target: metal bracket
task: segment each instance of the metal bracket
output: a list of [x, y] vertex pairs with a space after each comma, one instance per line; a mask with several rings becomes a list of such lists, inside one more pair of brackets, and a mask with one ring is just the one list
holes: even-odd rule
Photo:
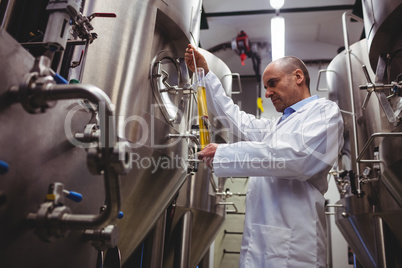
[[229, 198], [233, 196], [246, 196], [246, 194], [243, 194], [239, 192], [237, 193], [230, 192], [230, 189], [228, 188], [223, 192], [218, 192], [217, 191], [216, 196], [222, 196], [223, 199]]
[[370, 160], [362, 159], [363, 156], [366, 152], [371, 144], [374, 140], [375, 139], [381, 137], [398, 137], [402, 136], [402, 132], [390, 132], [388, 133], [376, 133], [372, 134], [369, 140], [367, 141], [362, 150], [358, 156], [356, 160], [357, 163], [381, 163], [381, 159], [375, 160]]
[[[328, 204], [327, 203], [326, 208], [328, 208], [332, 207], [336, 209], [340, 208], [344, 208], [344, 205], [340, 204]], [[343, 212], [341, 213], [342, 217], [346, 218], [349, 217], [349, 214], [345, 212]], [[328, 215], [336, 215], [336, 213], [334, 212], [330, 212], [326, 211], [325, 214]]]
[[216, 206], [223, 205], [227, 206], [225, 205], [233, 206], [234, 210], [226, 210], [227, 213], [233, 213], [231, 212], [237, 213], [238, 211], [238, 210], [234, 202], [218, 202], [220, 203], [216, 204]]
[[227, 74], [222, 77], [222, 79], [227, 76], [237, 77], [237, 79], [239, 87], [239, 91], [235, 92], [236, 91], [232, 91], [231, 94], [234, 95], [243, 93], [241, 82], [240, 75], [239, 73], [230, 73], [232, 74]]
[[322, 73], [330, 72], [334, 72], [333, 70], [323, 69], [322, 69], [318, 71], [318, 75], [316, 87], [316, 91], [319, 92], [326, 92], [329, 90], [327, 89], [320, 89], [319, 87]]

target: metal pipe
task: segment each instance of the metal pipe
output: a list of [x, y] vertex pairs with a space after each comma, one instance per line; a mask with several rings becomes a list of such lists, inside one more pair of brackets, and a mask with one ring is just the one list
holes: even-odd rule
[[[351, 59], [348, 34], [346, 18], [349, 16], [358, 21], [363, 22], [362, 19], [348, 12], [344, 12], [342, 16], [343, 35], [344, 39], [345, 50], [347, 55], [346, 60], [347, 58], [347, 66], [348, 80], [350, 96], [352, 113], [353, 113], [353, 121], [352, 119], [354, 145], [355, 157], [358, 157], [358, 144], [357, 131], [356, 112], [354, 103], [353, 86], [353, 79], [352, 74]], [[360, 172], [360, 165], [356, 160], [356, 175], [359, 176]], [[358, 182], [358, 195], [361, 191], [360, 186]]]
[[184, 133], [186, 134], [169, 134], [168, 137], [171, 138], [188, 138], [194, 142], [199, 147], [201, 147], [201, 145], [197, 136], [192, 134]]
[[181, 237], [179, 241], [179, 245], [177, 254], [174, 261], [175, 262], [174, 267], [185, 268], [186, 268], [190, 267], [190, 263], [191, 243], [191, 238], [192, 226], [193, 216], [191, 211], [188, 211], [183, 214], [181, 221], [182, 221]]
[[[106, 200], [106, 207], [104, 211], [97, 215], [78, 215], [66, 213], [60, 218], [60, 225], [64, 228], [75, 229], [98, 228], [117, 216], [120, 209], [120, 189], [119, 178], [117, 174], [110, 164], [111, 163], [113, 150], [110, 150], [110, 147], [114, 147], [116, 141], [115, 130], [115, 125], [109, 121], [114, 118], [113, 105], [106, 93], [100, 89], [92, 85], [72, 84], [74, 85], [52, 85], [47, 90], [43, 90], [43, 95], [46, 100], [84, 99], [87, 99], [99, 105], [99, 108], [105, 110], [104, 116], [100, 116], [101, 133], [102, 153], [104, 160], [107, 164], [104, 171], [104, 181]], [[30, 213], [27, 220], [32, 220], [36, 218], [36, 214]]]
[[376, 133], [372, 134], [368, 141], [367, 141], [359, 155], [357, 156], [356, 161], [358, 163], [378, 163], [382, 161], [380, 160], [361, 160], [361, 159], [375, 138], [380, 137], [397, 137], [402, 136], [402, 132], [378, 132], [380, 133]]
[[163, 259], [165, 243], [166, 222], [167, 216], [167, 210], [165, 210], [160, 217], [156, 223], [152, 230], [148, 235], [144, 243], [143, 255], [142, 259], [143, 263], [142, 262], [142, 267], [155, 268], [163, 268]]
[[384, 230], [383, 221], [381, 217], [377, 215], [373, 217], [374, 226], [375, 242], [376, 250], [377, 262], [377, 266], [375, 267], [382, 268], [387, 268], [386, 255], [385, 241], [384, 234]]
[[[0, 10], [0, 12], [3, 12], [3, 16], [1, 19], [0, 17], [1, 21], [0, 28], [7, 29], [10, 23], [11, 19], [11, 18], [16, 1], [17, 0], [4, 0], [3, 3], [2, 8], [3, 6], [3, 10]], [[1, 0], [0, 2], [2, 2]]]
[[[109, 148], [114, 146], [116, 140], [115, 131], [115, 127], [114, 122], [110, 122], [111, 120], [114, 121], [114, 112], [113, 105], [107, 94], [102, 90], [94, 86], [89, 84], [85, 85], [81, 84], [69, 84], [65, 85], [54, 85], [49, 87], [49, 89], [44, 91], [45, 97], [48, 100], [55, 100], [78, 99], [87, 99], [92, 102], [99, 105], [100, 113], [104, 108], [105, 115], [104, 117], [100, 116], [100, 125], [101, 133], [100, 140], [102, 148]], [[109, 130], [110, 126], [113, 129]]]
[[115, 218], [118, 214], [120, 210], [120, 189], [119, 178], [117, 174], [110, 168], [106, 168], [104, 175], [104, 179], [106, 198], [106, 209], [101, 213], [97, 215], [88, 215], [64, 214], [61, 219], [61, 224], [69, 229], [92, 229], [99, 228], [109, 221]]
[[326, 230], [327, 238], [327, 250], [326, 254], [327, 258], [326, 263], [326, 268], [331, 268], [333, 267], [332, 244], [331, 225], [331, 215], [335, 215], [335, 213], [333, 212], [329, 212], [329, 207], [335, 206], [333, 207], [339, 207], [334, 205], [338, 205], [340, 204], [335, 204], [333, 205], [326, 205], [326, 213], [325, 211], [326, 217], [326, 222], [327, 226]]
[[210, 172], [209, 177], [210, 182], [215, 193], [219, 192], [219, 188], [218, 188], [217, 184], [216, 184], [212, 174], [212, 172]]

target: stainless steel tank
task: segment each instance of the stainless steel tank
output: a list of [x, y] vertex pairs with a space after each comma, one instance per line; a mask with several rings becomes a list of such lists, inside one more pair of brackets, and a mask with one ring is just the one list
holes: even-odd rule
[[[201, 3], [199, 0], [185, 1], [172, 0], [164, 1], [92, 1], [86, 4], [85, 14], [97, 12], [111, 12], [117, 15], [116, 19], [94, 21], [94, 26], [100, 38], [90, 46], [85, 63], [82, 82], [92, 83], [104, 89], [116, 105], [116, 113], [124, 122], [119, 124], [119, 135], [130, 142], [134, 159], [131, 172], [121, 180], [122, 186], [122, 209], [125, 215], [117, 224], [122, 235], [119, 240], [119, 244], [124, 262], [141, 242], [184, 182], [187, 172], [188, 142], [184, 139], [169, 139], [168, 134], [178, 134], [186, 128], [186, 121], [177, 122], [175, 112], [170, 113], [169, 106], [177, 107], [180, 113], [186, 114], [185, 110], [179, 108], [183, 93], [160, 92], [167, 87], [159, 84], [161, 76], [165, 76], [171, 86], [183, 87], [183, 81], [180, 77], [180, 65], [177, 61], [184, 56], [184, 51], [188, 43], [198, 41]], [[168, 75], [157, 72], [159, 61], [161, 67]], [[160, 167], [155, 163], [165, 164]]]
[[[398, 0], [376, 0], [372, 1], [366, 0], [363, 3], [363, 10], [365, 29], [367, 39], [370, 62], [372, 68], [375, 72], [377, 69], [377, 65], [381, 56], [388, 54], [392, 55], [402, 47], [400, 47], [402, 31], [400, 26], [402, 20], [400, 15], [402, 11], [402, 3]], [[381, 81], [384, 78], [380, 77]]]
[[[120, 249], [123, 263], [141, 242], [173, 198], [186, 179], [189, 140], [180, 138], [169, 138], [169, 134], [179, 134], [188, 127], [188, 121], [180, 116], [187, 113], [186, 93], [182, 90], [186, 82], [184, 75], [182, 59], [187, 43], [198, 43], [201, 0], [184, 1], [173, 0], [161, 1], [128, 1], [85, 1], [83, 14], [88, 15], [96, 13], [114, 13], [116, 18], [97, 18], [92, 22], [98, 37], [86, 50], [81, 66], [75, 70], [82, 70], [79, 75], [70, 74], [68, 78], [80, 78], [82, 83], [94, 85], [107, 95], [98, 94], [110, 100], [115, 109], [109, 105], [108, 110], [115, 112], [117, 124], [110, 123], [117, 131], [117, 140], [128, 141], [123, 161], [127, 161], [131, 171], [126, 175], [114, 180], [114, 185], [105, 184], [102, 178], [108, 175], [92, 175], [87, 166], [88, 152], [94, 149], [74, 147], [66, 136], [65, 124], [70, 123], [70, 133], [82, 133], [81, 138], [96, 139], [96, 127], [88, 129], [84, 128], [97, 120], [114, 119], [109, 113], [105, 118], [97, 115], [90, 104], [80, 101], [62, 101], [42, 114], [30, 115], [9, 94], [10, 88], [21, 84], [34, 65], [34, 58], [1, 28], [0, 39], [0, 57], [4, 67], [1, 72], [1, 106], [0, 117], [3, 126], [0, 159], [10, 164], [9, 170], [0, 183], [0, 238], [2, 242], [0, 260], [5, 267], [95, 267], [100, 253], [85, 238], [105, 235], [115, 242], [117, 241], [116, 229], [88, 230], [80, 227], [78, 231], [60, 230], [54, 235], [62, 237], [51, 243], [42, 242], [26, 224], [27, 215], [37, 211], [45, 198], [49, 202], [48, 188], [52, 183], [62, 182], [68, 190], [80, 191], [85, 197], [81, 204], [74, 204], [68, 200], [64, 202], [74, 214], [97, 215], [109, 210], [109, 205], [105, 211], [104, 204], [110, 202], [109, 191], [121, 189], [121, 210], [125, 214], [122, 219], [108, 222], [118, 227], [120, 234], [117, 245]], [[8, 13], [2, 22], [3, 27], [13, 22], [7, 18], [12, 15]], [[44, 13], [48, 1], [40, 1]], [[99, 155], [93, 153], [91, 161], [95, 161]], [[15, 6], [25, 1], [10, 1]], [[120, 196], [112, 196], [116, 204]], [[49, 219], [50, 223], [58, 219]]]
[[[399, 254], [402, 250], [402, 233], [398, 225], [402, 221], [401, 176], [400, 163], [402, 159], [401, 148], [401, 130], [398, 107], [401, 99], [396, 91], [400, 91], [400, 84], [395, 75], [401, 73], [399, 52], [388, 54], [388, 61], [382, 61], [380, 53], [374, 54], [373, 40], [388, 40], [392, 43], [375, 41], [381, 43], [389, 48], [400, 47], [402, 43], [398, 37], [389, 36], [389, 30], [399, 27], [391, 23], [399, 20], [401, 12], [396, 6], [400, 6], [400, 2], [385, 5], [381, 2], [381, 9], [373, 9], [366, 5], [364, 10], [370, 10], [372, 16], [381, 15], [382, 19], [370, 26], [368, 40], [364, 39], [348, 47], [334, 58], [328, 67], [327, 76], [331, 99], [337, 102], [342, 112], [345, 126], [345, 145], [339, 160], [337, 181], [340, 185], [341, 200], [337, 202], [339, 206], [336, 212], [336, 221], [337, 225], [355, 254], [358, 262], [364, 267], [398, 267], [402, 265], [402, 258]], [[371, 69], [374, 57], [378, 63], [375, 72]], [[385, 19], [384, 9], [391, 10], [390, 18]], [[367, 101], [366, 97], [369, 91], [375, 92]], [[381, 21], [387, 21], [386, 28], [381, 25]], [[363, 65], [367, 66], [367, 74], [362, 70]], [[379, 1], [371, 1], [375, 6]], [[395, 20], [396, 11], [399, 14]], [[350, 190], [346, 185], [352, 185]], [[364, 102], [366, 107], [362, 108]], [[373, 28], [374, 33], [370, 32]]]

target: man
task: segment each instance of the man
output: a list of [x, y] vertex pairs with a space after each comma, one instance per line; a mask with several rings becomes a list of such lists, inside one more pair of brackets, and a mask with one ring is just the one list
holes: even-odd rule
[[271, 63], [265, 68], [262, 79], [266, 90], [265, 96], [270, 99], [278, 112], [282, 112], [283, 116], [277, 120], [259, 119], [240, 110], [225, 93], [218, 79], [209, 69], [204, 57], [189, 44], [185, 54], [186, 62], [190, 70], [194, 71], [194, 59], [197, 66], [205, 69], [206, 89], [208, 110], [218, 117], [225, 117], [222, 123], [235, 132], [239, 133], [243, 141], [231, 144], [210, 144], [197, 155], [213, 168], [215, 174], [220, 177], [235, 176], [250, 176], [247, 193], [245, 223], [241, 248], [240, 267], [261, 268], [296, 267], [305, 268], [326, 266], [326, 225], [323, 193], [327, 192], [327, 175], [335, 161], [342, 145], [343, 121], [336, 103], [310, 95], [309, 86], [309, 74], [303, 62], [295, 57], [285, 57]]

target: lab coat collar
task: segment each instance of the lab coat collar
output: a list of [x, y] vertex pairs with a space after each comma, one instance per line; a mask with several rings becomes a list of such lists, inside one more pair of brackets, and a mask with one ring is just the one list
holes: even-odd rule
[[318, 95], [313, 95], [313, 96], [306, 98], [286, 108], [283, 114], [287, 114], [287, 115], [282, 121], [282, 117], [278, 118], [276, 124], [279, 126], [284, 124], [281, 124], [291, 117], [295, 116], [293, 115], [304, 111], [307, 107], [309, 105], [305, 105], [319, 99]]

